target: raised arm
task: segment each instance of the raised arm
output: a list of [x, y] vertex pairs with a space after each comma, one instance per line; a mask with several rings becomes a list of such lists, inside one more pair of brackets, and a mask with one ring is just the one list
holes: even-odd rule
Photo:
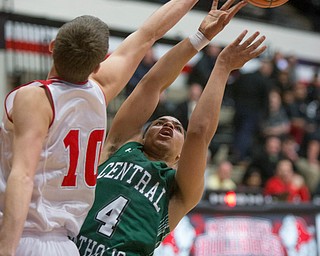
[[162, 6], [149, 17], [142, 25], [139, 29], [127, 37], [123, 42], [105, 61], [101, 63], [101, 66], [98, 72], [92, 75], [92, 79], [96, 80], [102, 87], [106, 97], [107, 102], [110, 102], [126, 85], [149, 48], [179, 21], [199, 0], [172, 0]]
[[[184, 40], [175, 46], [162, 57], [144, 77], [118, 111], [110, 129], [105, 146], [105, 154], [103, 154], [103, 158], [107, 157], [111, 151], [112, 152], [126, 141], [133, 138], [136, 135], [140, 133], [141, 129], [153, 113], [158, 103], [161, 92], [167, 88], [177, 77], [186, 63], [198, 52], [195, 48], [198, 43], [193, 41], [193, 36]], [[204, 35], [204, 42], [209, 42], [216, 35], [220, 32], [231, 19], [246, 3], [242, 1], [230, 8], [234, 0], [229, 0], [222, 6], [220, 10], [217, 10], [218, 0], [213, 0], [212, 8], [199, 27], [199, 31]]]
[[231, 71], [240, 68], [248, 61], [260, 55], [266, 48], [265, 46], [260, 46], [265, 39], [264, 35], [258, 39], [259, 32], [255, 33], [242, 43], [241, 43], [248, 31], [244, 31], [236, 40], [225, 48], [219, 55], [216, 63], [205, 88], [190, 118], [187, 133], [186, 140], [184, 144], [179, 162], [176, 178], [178, 188], [173, 198], [170, 202], [169, 213], [170, 227], [173, 228], [185, 214], [197, 204], [202, 196], [204, 184], [204, 174], [206, 166], [206, 161], [208, 146], [212, 138], [216, 131], [218, 124], [221, 104], [227, 80]]

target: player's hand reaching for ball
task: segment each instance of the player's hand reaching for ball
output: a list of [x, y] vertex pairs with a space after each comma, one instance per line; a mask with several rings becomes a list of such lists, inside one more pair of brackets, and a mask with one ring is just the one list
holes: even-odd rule
[[232, 3], [233, 4], [235, 0], [228, 0], [218, 11], [218, 6], [219, 0], [213, 0], [212, 4], [211, 9], [208, 14], [205, 18], [200, 25], [198, 30], [209, 40], [211, 40], [226, 26], [239, 10], [247, 4], [247, 2], [245, 1], [241, 1], [232, 7]]
[[249, 31], [245, 30], [230, 44], [223, 49], [218, 56], [217, 61], [223, 64], [222, 66], [228, 69], [229, 72], [236, 69], [240, 69], [246, 62], [257, 57], [265, 51], [267, 47], [261, 44], [265, 41], [266, 37], [262, 36], [258, 37], [260, 35], [259, 31], [254, 33], [244, 41], [243, 41], [248, 32]]

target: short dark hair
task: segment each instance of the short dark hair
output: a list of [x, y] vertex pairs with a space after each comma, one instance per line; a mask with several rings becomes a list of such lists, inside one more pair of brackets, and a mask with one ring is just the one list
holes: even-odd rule
[[60, 28], [56, 37], [53, 52], [54, 65], [58, 75], [62, 79], [72, 83], [79, 83], [87, 80], [89, 76], [99, 64], [99, 63], [103, 61], [107, 54], [109, 47], [109, 28], [104, 22], [97, 18], [89, 15], [84, 15], [76, 18], [71, 21], [66, 23]]

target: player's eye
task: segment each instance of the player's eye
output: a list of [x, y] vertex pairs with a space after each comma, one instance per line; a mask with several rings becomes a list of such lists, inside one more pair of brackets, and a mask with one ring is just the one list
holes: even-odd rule
[[178, 126], [175, 126], [175, 130], [176, 129], [180, 132], [184, 131], [183, 130], [183, 129], [180, 125], [176, 125]]

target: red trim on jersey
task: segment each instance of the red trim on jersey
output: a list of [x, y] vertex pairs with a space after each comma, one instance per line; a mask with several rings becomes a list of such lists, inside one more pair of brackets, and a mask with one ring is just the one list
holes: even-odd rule
[[[35, 82], [38, 82], [43, 85], [42, 87], [47, 91], [50, 98], [51, 98], [51, 102], [53, 103], [52, 95], [50, 89], [49, 91], [48, 85], [53, 83], [53, 81], [47, 80], [34, 80], [19, 86], [15, 88], [8, 93], [5, 98], [4, 103], [5, 112], [9, 121], [12, 123], [13, 123], [13, 121], [9, 114], [6, 103], [9, 96], [10, 95], [14, 92], [18, 90], [18, 89], [31, 84]], [[49, 126], [50, 128], [52, 124], [55, 116], [55, 111], [54, 106], [53, 104], [49, 104], [52, 105], [53, 115], [53, 119], [52, 119], [50, 124]]]
[[[53, 80], [58, 81], [64, 83], [70, 83], [72, 82], [69, 82], [65, 80], [61, 79], [63, 78], [57, 77], [50, 77], [49, 80]], [[88, 80], [85, 81], [76, 83], [71, 83], [73, 84], [78, 85], [83, 85], [89, 82], [88, 81]]]
[[52, 94], [49, 88], [49, 85], [53, 83], [53, 81], [51, 80], [35, 80], [38, 82], [42, 84], [44, 89], [48, 92], [48, 98], [49, 96], [51, 101], [50, 104], [52, 107], [53, 114], [52, 119], [49, 125], [49, 129], [52, 126], [53, 122], [55, 119], [55, 108], [53, 99]]

